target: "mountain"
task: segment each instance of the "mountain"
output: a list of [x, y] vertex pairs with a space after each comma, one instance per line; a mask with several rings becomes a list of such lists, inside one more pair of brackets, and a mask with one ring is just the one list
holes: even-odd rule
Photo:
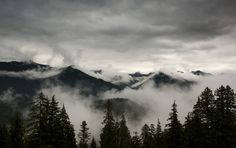
[[[63, 86], [75, 89], [79, 88], [82, 95], [93, 95], [95, 96], [108, 90], [114, 89], [115, 90], [120, 90], [120, 87], [113, 84], [105, 81], [101, 79], [98, 79], [87, 74], [82, 71], [71, 66], [64, 68], [60, 68], [56, 69], [46, 65], [43, 65], [31, 62], [0, 62], [0, 105], [1, 109], [0, 111], [4, 110], [4, 114], [5, 115], [1, 114], [0, 121], [4, 121], [6, 116], [10, 117], [10, 115], [15, 107], [19, 109], [26, 109], [32, 101], [34, 96], [41, 91], [43, 87], [50, 85], [50, 87], [57, 86]], [[11, 101], [2, 99], [9, 90], [10, 90], [9, 98], [14, 97]]]
[[209, 76], [213, 74], [209, 73], [208, 73], [198, 70], [194, 71], [191, 71], [192, 74], [198, 76]]
[[[145, 86], [150, 83], [153, 83], [154, 85], [157, 89], [162, 86], [165, 85], [169, 85], [176, 86], [183, 89], [189, 88], [193, 85], [197, 83], [196, 81], [186, 79], [183, 71], [176, 71], [178, 72], [174, 73], [173, 72], [169, 74], [162, 72], [153, 72], [145, 74], [138, 72], [128, 74], [129, 78], [130, 77], [129, 81], [124, 82], [123, 80], [122, 82], [123, 77], [120, 75], [115, 75], [111, 81], [109, 82], [114, 83], [124, 89], [126, 87], [134, 89], [139, 89]], [[117, 81], [114, 81], [115, 80]]]
[[158, 88], [164, 85], [171, 85], [176, 86], [182, 88], [189, 88], [197, 82], [190, 80], [189, 80], [182, 78], [178, 78], [162, 72], [158, 72], [160, 73], [153, 73], [147, 76], [141, 81], [131, 86], [133, 88], [138, 89], [146, 85], [146, 84], [153, 83], [156, 88]]
[[147, 77], [153, 74], [153, 73], [144, 74], [139, 72], [137, 72], [129, 74], [130, 76], [134, 78]]
[[[42, 90], [42, 88], [50, 88], [56, 86], [61, 86], [66, 87], [69, 89], [79, 89], [81, 95], [88, 96], [92, 95], [94, 99], [94, 103], [95, 109], [102, 109], [103, 104], [105, 100], [100, 100], [99, 95], [107, 91], [112, 90], [117, 91], [121, 91], [127, 87], [133, 89], [139, 89], [152, 82], [157, 89], [163, 85], [169, 85], [176, 86], [180, 88], [189, 88], [197, 82], [189, 80], [183, 78], [161, 72], [157, 73], [152, 73], [144, 74], [137, 72], [132, 74], [112, 75], [110, 78], [111, 81], [107, 81], [85, 72], [72, 66], [65, 67], [61, 68], [54, 68], [47, 65], [38, 64], [32, 61], [28, 62], [20, 62], [14, 61], [12, 62], [0, 62], [0, 110], [3, 114], [0, 114], [0, 122], [8, 119], [5, 117], [10, 117], [14, 108], [18, 107], [16, 108], [23, 110], [27, 109], [32, 101], [34, 96]], [[113, 98], [112, 100], [114, 104], [115, 113], [120, 114], [124, 112], [129, 112], [129, 116], [133, 118], [145, 115], [145, 108], [128, 99], [120, 98]], [[98, 70], [93, 72], [101, 76], [104, 72], [102, 70]], [[203, 72], [196, 71], [194, 74], [199, 75], [203, 75]], [[138, 111], [142, 109], [142, 114]]]
[[23, 62], [14, 61], [10, 62], [0, 62], [0, 71], [4, 71], [19, 72], [30, 70], [47, 70], [51, 69], [51, 67], [47, 65], [45, 65], [39, 64], [31, 61]]
[[[57, 69], [53, 69], [49, 66], [35, 63], [23, 62], [0, 62], [0, 93], [9, 89], [9, 88], [13, 89], [16, 93], [33, 95], [42, 88], [44, 84], [49, 83], [55, 85], [61, 85], [76, 88], [74, 87], [83, 88], [81, 93], [87, 94], [91, 94], [95, 95], [101, 92], [112, 89], [119, 89], [119, 87], [109, 82], [107, 82], [101, 79], [98, 79], [70, 66], [65, 68]], [[48, 73], [56, 73], [53, 75], [49, 75], [45, 77], [40, 77], [40, 75], [45, 75]], [[35, 74], [39, 75], [39, 77], [35, 76], [33, 79], [31, 75]]]
[[98, 79], [87, 74], [79, 70], [74, 68], [71, 66], [68, 67], [63, 69], [62, 72], [54, 77], [48, 78], [49, 81], [58, 85], [68, 86], [74, 88], [80, 88], [80, 92], [81, 90], [82, 94], [91, 95], [96, 95], [96, 94], [105, 92], [105, 91], [113, 89], [120, 90], [120, 87], [113, 84], [109, 82], [107, 82], [101, 79]]

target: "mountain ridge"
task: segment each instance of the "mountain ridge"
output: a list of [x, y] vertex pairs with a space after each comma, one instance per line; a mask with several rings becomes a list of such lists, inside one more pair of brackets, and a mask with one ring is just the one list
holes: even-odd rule
[[[32, 61], [28, 62], [21, 62], [14, 61], [10, 62], [0, 62], [0, 95], [2, 95], [7, 91], [11, 90], [11, 91], [15, 97], [11, 102], [6, 102], [0, 98], [0, 105], [2, 110], [6, 110], [6, 114], [4, 114], [4, 117], [0, 117], [1, 122], [5, 117], [10, 116], [12, 110], [16, 107], [25, 110], [29, 105], [37, 94], [39, 92], [46, 87], [47, 88], [58, 86], [68, 87], [70, 89], [78, 89], [82, 96], [94, 96], [95, 100], [91, 101], [101, 101], [99, 95], [111, 90], [114, 92], [118, 92], [123, 90], [127, 88], [132, 89], [142, 89], [147, 83], [152, 82], [155, 84], [155, 88], [159, 89], [158, 88], [164, 85], [173, 85], [182, 88], [189, 88], [196, 83], [183, 78], [178, 78], [168, 74], [162, 72], [156, 73], [143, 74], [141, 73], [127, 74], [130, 78], [130, 82], [117, 83], [115, 84], [93, 75], [88, 72], [78, 69], [72, 66], [62, 67], [57, 67], [57, 68], [46, 65], [38, 64]], [[115, 99], [114, 102], [126, 107], [122, 109], [124, 109], [133, 112], [135, 116], [137, 111], [131, 107], [139, 106], [134, 103], [125, 99]], [[122, 76], [116, 75], [117, 80], [122, 79]], [[99, 74], [103, 74], [101, 70]], [[12, 103], [14, 103], [13, 107]], [[118, 105], [117, 111], [119, 107]]]

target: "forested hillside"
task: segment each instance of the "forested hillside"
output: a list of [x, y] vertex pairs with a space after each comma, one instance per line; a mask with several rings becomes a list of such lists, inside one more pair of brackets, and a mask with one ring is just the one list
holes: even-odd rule
[[103, 122], [98, 124], [102, 124], [102, 128], [100, 132], [100, 137], [95, 137], [91, 134], [86, 121], [83, 121], [80, 126], [78, 133], [76, 133], [67, 113], [65, 105], [59, 106], [55, 97], [49, 98], [42, 93], [41, 93], [36, 97], [31, 105], [29, 113], [25, 116], [17, 111], [9, 124], [1, 124], [0, 129], [0, 147], [3, 148], [83, 148], [95, 148], [99, 147], [104, 148], [221, 148], [225, 147], [230, 148], [235, 148], [236, 144], [236, 99], [234, 91], [230, 86], [221, 86], [214, 91], [206, 87], [199, 96], [196, 103], [193, 107], [192, 112], [189, 112], [184, 123], [181, 123], [178, 117], [178, 113], [177, 102], [173, 102], [169, 115], [169, 117], [166, 117], [168, 123], [163, 128], [157, 117], [157, 122], [149, 125], [145, 123], [140, 131], [130, 132], [125, 115], [120, 116], [119, 120], [115, 120], [113, 113], [113, 106], [110, 100], [107, 101], [105, 106]]

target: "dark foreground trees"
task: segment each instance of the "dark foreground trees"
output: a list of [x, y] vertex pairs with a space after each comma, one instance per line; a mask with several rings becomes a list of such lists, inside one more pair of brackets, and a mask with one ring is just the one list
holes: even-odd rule
[[178, 118], [177, 105], [175, 101], [174, 100], [174, 104], [172, 106], [171, 112], [170, 112], [168, 120], [170, 123], [166, 125], [168, 129], [166, 131], [166, 144], [168, 148], [183, 148], [184, 144], [182, 143], [184, 143], [183, 136], [183, 129], [181, 124]]
[[100, 142], [101, 148], [116, 148], [116, 142], [117, 144], [116, 137], [116, 131], [117, 131], [116, 129], [115, 122], [112, 112], [112, 103], [108, 100], [106, 104], [106, 107], [104, 119], [102, 123], [104, 126], [101, 133], [100, 137], [101, 141]]
[[236, 105], [235, 94], [233, 90], [228, 86], [224, 87], [225, 86], [221, 86], [217, 89], [216, 89], [214, 94], [208, 87], [203, 91], [198, 99], [197, 103], [194, 107], [193, 112], [189, 113], [185, 126], [186, 147], [191, 148], [197, 147], [200, 148], [221, 148], [226, 146], [228, 148], [232, 148], [236, 146]]
[[178, 117], [177, 104], [175, 101], [173, 104], [169, 114], [168, 123], [163, 131], [160, 121], [155, 124], [146, 124], [141, 128], [141, 133], [135, 132], [131, 136], [130, 131], [127, 125], [127, 121], [124, 115], [115, 119], [113, 113], [111, 101], [107, 101], [100, 137], [100, 145], [96, 142], [95, 138], [90, 139], [90, 133], [86, 121], [82, 122], [78, 135], [78, 144], [76, 143], [74, 127], [71, 123], [65, 107], [64, 105], [60, 108], [55, 98], [48, 99], [48, 97], [41, 93], [33, 102], [26, 120], [25, 121], [20, 112], [16, 112], [13, 119], [7, 124], [0, 124], [0, 148], [77, 148], [95, 148], [99, 147], [104, 148], [220, 148], [224, 147], [231, 148], [236, 148], [236, 102], [234, 90], [228, 86], [221, 86], [214, 92], [207, 87], [199, 96], [196, 103], [193, 108], [192, 112], [189, 112], [183, 125], [182, 125]]
[[82, 121], [82, 123], [80, 127], [82, 128], [80, 129], [78, 134], [79, 142], [79, 148], [87, 148], [89, 147], [88, 143], [90, 136], [90, 134], [88, 130], [90, 129], [87, 127], [87, 125], [86, 121]]
[[16, 112], [11, 122], [9, 131], [10, 139], [10, 144], [11, 148], [23, 148], [24, 146], [24, 137], [25, 131], [23, 117], [21, 113], [17, 111]]
[[33, 147], [46, 147], [67, 148], [72, 148], [76, 147], [76, 143], [73, 125], [70, 122], [64, 106], [60, 109], [54, 97], [50, 100], [44, 94], [40, 93], [38, 97], [36, 98], [32, 104], [27, 122], [26, 131], [26, 146], [30, 148]]

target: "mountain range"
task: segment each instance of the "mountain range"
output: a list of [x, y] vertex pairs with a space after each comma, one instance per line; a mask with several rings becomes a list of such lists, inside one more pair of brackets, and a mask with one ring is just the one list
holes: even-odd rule
[[[162, 72], [155, 72], [147, 74], [143, 74], [138, 72], [131, 74], [127, 74], [127, 77], [129, 77], [129, 81], [127, 82], [118, 81], [122, 79], [122, 76], [116, 75], [109, 81], [99, 78], [99, 75], [103, 75], [103, 71], [101, 70], [92, 71], [88, 73], [73, 66], [58, 68], [51, 67], [48, 65], [39, 64], [31, 61], [27, 62], [21, 62], [14, 61], [10, 62], [0, 62], [0, 110], [3, 114], [0, 114], [0, 121], [6, 122], [7, 118], [11, 116], [13, 108], [17, 107], [19, 109], [26, 109], [32, 101], [34, 97], [38, 93], [44, 88], [48, 88], [56, 86], [61, 86], [80, 90], [81, 95], [85, 96], [95, 96], [94, 103], [95, 101], [94, 107], [98, 109], [102, 109], [103, 104], [100, 97], [96, 97], [105, 92], [111, 90], [119, 92], [127, 88], [132, 89], [141, 89], [147, 85], [152, 83], [156, 89], [164, 85], [173, 85], [185, 89], [189, 89], [193, 85], [197, 83], [196, 81], [190, 80], [184, 78], [178, 77]], [[132, 116], [136, 115], [139, 109], [145, 110], [142, 106], [135, 104], [135, 102], [131, 101], [127, 98], [112, 98], [114, 104], [119, 104], [115, 109], [116, 113], [120, 113], [125, 110], [128, 110], [132, 112]], [[198, 76], [207, 76], [211, 74], [199, 71], [192, 71], [191, 74]], [[13, 97], [12, 101], [4, 96], [10, 91], [12, 94], [9, 96]]]

